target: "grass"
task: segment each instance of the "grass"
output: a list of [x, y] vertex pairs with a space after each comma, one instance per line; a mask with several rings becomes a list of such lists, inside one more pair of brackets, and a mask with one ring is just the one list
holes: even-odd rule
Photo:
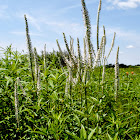
[[59, 42], [57, 42], [60, 52], [46, 53], [45, 45], [41, 57], [37, 53], [36, 48], [32, 48], [29, 32], [27, 19], [25, 15], [26, 33], [29, 54], [23, 54], [12, 50], [11, 46], [10, 46], [3, 50], [4, 57], [0, 59], [0, 129], [0, 139], [33, 139], [64, 140], [74, 139], [79, 140], [92, 140], [90, 139], [98, 140], [123, 140], [127, 139], [136, 140], [140, 139], [140, 125], [139, 121], [140, 115], [140, 106], [139, 102], [140, 96], [140, 71], [139, 67], [119, 68], [118, 60], [119, 56], [119, 49], [118, 49], [115, 68], [107, 68], [105, 64], [114, 46], [115, 32], [111, 48], [106, 59], [105, 54], [105, 49], [106, 41], [105, 28], [103, 25], [104, 35], [99, 46], [99, 16], [101, 8], [101, 0], [98, 13], [97, 28], [97, 49], [96, 54], [90, 39], [91, 35], [91, 28], [87, 9], [84, 0], [82, 0], [83, 12], [86, 31], [86, 36], [84, 39], [84, 61], [83, 61], [78, 37], [77, 39], [77, 48], [78, 56], [74, 56], [73, 43], [73, 38], [70, 36], [70, 47], [67, 41], [65, 34], [63, 33], [65, 45], [66, 45], [67, 52], [62, 52]]

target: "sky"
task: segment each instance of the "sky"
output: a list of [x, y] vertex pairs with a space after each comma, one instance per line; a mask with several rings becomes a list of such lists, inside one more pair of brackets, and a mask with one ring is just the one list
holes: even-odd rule
[[[85, 35], [85, 31], [83, 19], [82, 12], [81, 0], [0, 0], [0, 47], [6, 48], [7, 46], [12, 45], [13, 50], [28, 52], [26, 42], [25, 26], [24, 15], [26, 14], [29, 26], [30, 35], [32, 43], [32, 46], [37, 48], [38, 54], [43, 50], [45, 43], [46, 45], [48, 53], [53, 50], [58, 50], [56, 40], [57, 38], [63, 51], [66, 50], [63, 38], [63, 32], [65, 33], [69, 43], [71, 35], [74, 39], [74, 44], [75, 50], [77, 50], [76, 41], [78, 36], [80, 40], [81, 51], [83, 54], [83, 38]], [[108, 58], [108, 63], [115, 63], [117, 49], [118, 45], [120, 47], [119, 58], [119, 62], [128, 65], [133, 65], [140, 64], [140, 0], [102, 0], [102, 4], [100, 16], [100, 41], [103, 34], [103, 25], [105, 25], [107, 42], [106, 47], [106, 56], [110, 50], [114, 32], [116, 32], [115, 44], [109, 59]], [[86, 4], [89, 14], [91, 22], [92, 40], [93, 46], [96, 52], [96, 31], [97, 15], [99, 0], [85, 0]]]

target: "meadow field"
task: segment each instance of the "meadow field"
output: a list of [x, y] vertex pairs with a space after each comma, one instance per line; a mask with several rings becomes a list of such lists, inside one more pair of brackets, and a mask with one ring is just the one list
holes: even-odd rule
[[140, 67], [120, 68], [119, 79], [119, 87], [116, 101], [114, 97], [115, 89], [114, 85], [115, 77], [114, 68], [106, 68], [104, 83], [102, 83], [102, 72], [103, 68], [102, 66], [98, 67], [93, 71], [88, 71], [89, 77], [87, 81], [85, 82], [79, 78], [77, 82], [67, 82], [68, 74], [67, 76], [68, 70], [66, 66], [60, 67], [57, 53], [47, 54], [46, 62], [48, 62], [44, 71], [44, 61], [43, 56], [38, 57], [39, 73], [39, 82], [37, 79], [33, 81], [32, 75], [29, 68], [29, 64], [26, 55], [22, 55], [17, 52], [11, 51], [11, 47], [8, 47], [5, 53], [5, 57], [0, 60], [0, 117], [0, 135], [1, 139], [52, 139], [105, 139], [109, 140], [126, 139], [139, 139], [140, 125], [139, 121], [140, 109], [139, 99], [140, 97]]
[[68, 42], [64, 33], [63, 32], [63, 37], [66, 47], [66, 52], [62, 51], [61, 46], [57, 39], [56, 42], [60, 52], [55, 52], [55, 51], [48, 53], [46, 50], [46, 45], [45, 45], [41, 55], [38, 54], [36, 48], [32, 48], [27, 19], [25, 14], [25, 20], [28, 54], [24, 54], [17, 51], [13, 51], [11, 45], [6, 48], [1, 48], [1, 52], [3, 56], [0, 60], [0, 140], [11, 140], [15, 139], [24, 140], [32, 139], [30, 140], [130, 140], [140, 140], [140, 70], [140, 66], [131, 66], [127, 68], [119, 68], [119, 46], [116, 53], [116, 61], [114, 67], [108, 67], [107, 62], [114, 45], [116, 32], [114, 35], [109, 53], [105, 53], [106, 39], [105, 27], [103, 26], [104, 33], [100, 43], [99, 32], [99, 18], [101, 7], [101, 0], [100, 1], [97, 18], [97, 52], [93, 47], [91, 40], [91, 27], [87, 9], [84, 0], [82, 0], [83, 14], [86, 31], [86, 35], [83, 40], [84, 54], [81, 54], [81, 48], [77, 37], [77, 51], [74, 50], [73, 39], [71, 36], [69, 44]]

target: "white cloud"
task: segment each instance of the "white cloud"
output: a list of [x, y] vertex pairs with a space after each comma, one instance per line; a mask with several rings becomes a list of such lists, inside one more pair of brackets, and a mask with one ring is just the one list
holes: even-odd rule
[[124, 54], [124, 52], [120, 51], [119, 54]]
[[84, 27], [80, 24], [76, 23], [72, 23], [66, 22], [64, 23], [60, 23], [55, 25], [55, 27], [52, 23], [51, 27], [52, 25], [52, 30], [58, 34], [62, 34], [62, 32], [67, 33], [65, 34], [70, 35], [75, 38], [80, 37], [84, 35], [84, 30], [83, 32]]
[[[112, 3], [113, 6], [107, 6], [109, 7], [113, 7], [114, 8], [116, 6], [119, 8], [123, 9], [136, 8], [140, 6], [140, 0], [129, 0], [125, 1], [119, 0], [107, 0], [107, 2]], [[109, 9], [109, 8], [108, 7], [108, 9]]]
[[125, 48], [136, 48], [132, 45], [129, 45]]
[[0, 18], [8, 18], [9, 17], [7, 13], [6, 12], [7, 8], [8, 10], [8, 5], [0, 5]]
[[39, 24], [41, 24], [49, 28], [49, 30], [50, 30], [60, 35], [62, 35], [62, 32], [66, 33], [66, 35], [70, 35], [75, 38], [79, 37], [83, 37], [84, 35], [84, 28], [83, 24], [70, 22], [68, 21], [61, 20], [61, 21], [53, 19], [49, 19], [49, 21], [42, 17], [38, 17], [40, 18], [35, 19], [39, 21]]
[[81, 4], [78, 4], [70, 6], [60, 9], [63, 11], [70, 10], [76, 8], [81, 7]]
[[128, 30], [123, 30], [122, 28], [114, 27], [107, 27], [106, 30], [107, 35], [112, 36], [115, 31], [116, 33], [116, 37], [120, 39], [129, 42], [127, 41], [132, 41], [136, 43], [137, 42], [139, 42], [139, 38], [140, 34], [135, 31], [130, 31], [132, 30], [126, 31]]
[[130, 8], [137, 8], [138, 6], [139, 5], [135, 2], [130, 0], [126, 2], [120, 2], [118, 3], [118, 7], [123, 8], [121, 9]]
[[[9, 33], [12, 33], [10, 34], [19, 35], [26, 35], [26, 32], [24, 31], [13, 31]], [[34, 33], [30, 32], [30, 35], [35, 36], [42, 36], [42, 34]]]
[[[75, 4], [71, 6], [65, 7], [67, 8], [62, 8], [62, 10], [70, 10], [75, 8], [82, 7], [82, 6], [81, 2], [80, 4]], [[95, 1], [91, 0], [86, 0], [86, 5], [88, 5], [96, 2], [97, 1], [99, 0], [93, 0]]]
[[37, 19], [32, 16], [28, 14], [26, 14], [27, 19], [35, 28], [36, 26], [36, 29], [40, 31], [41, 29]]
[[24, 20], [24, 16], [25, 14], [29, 25], [29, 26], [33, 26], [34, 27], [40, 32], [41, 32], [41, 27], [40, 22], [41, 24], [40, 19], [40, 17], [39, 19], [36, 15], [36, 17], [31, 14], [23, 12], [24, 11], [18, 11], [20, 12], [16, 12], [15, 15], [17, 17], [22, 19], [22, 22]]
[[[80, 8], [81, 10], [82, 4], [78, 2], [79, 3], [73, 3], [73, 5], [62, 8], [58, 11], [57, 10], [57, 14], [60, 14], [65, 13], [70, 10], [77, 9], [75, 8]], [[94, 3], [99, 2], [99, 0], [86, 0], [86, 6]], [[77, 2], [75, 0], [72, 2]]]
[[29, 24], [30, 24], [35, 27], [38, 31], [41, 31], [41, 28], [39, 23], [38, 18], [33, 17], [31, 14], [25, 13], [21, 11], [18, 12], [17, 13], [16, 11], [15, 16], [22, 19], [23, 20], [24, 19], [24, 15], [26, 15], [28, 23]]
[[[50, 29], [48, 30], [51, 30], [56, 33], [58, 34], [62, 34], [62, 32], [67, 33], [67, 35], [71, 35], [73, 37], [79, 37], [84, 35], [84, 28], [83, 24], [75, 23], [67, 21], [61, 20], [49, 19], [49, 20], [44, 17], [38, 17], [34, 18], [36, 17], [29, 15], [31, 14], [26, 14], [27, 19], [29, 24], [30, 24], [35, 27], [36, 27], [36, 28], [39, 32], [43, 31], [43, 29], [45, 25], [47, 25], [46, 27]], [[14, 34], [18, 34], [20, 35], [25, 33], [22, 32], [11, 32]], [[41, 34], [29, 33], [33, 35], [39, 36]], [[18, 15], [18, 17], [23, 18], [23, 14], [19, 14], [21, 15]], [[44, 26], [42, 26], [43, 24]]]
[[109, 10], [113, 10], [115, 7], [111, 5], [112, 6], [107, 6], [106, 9]]

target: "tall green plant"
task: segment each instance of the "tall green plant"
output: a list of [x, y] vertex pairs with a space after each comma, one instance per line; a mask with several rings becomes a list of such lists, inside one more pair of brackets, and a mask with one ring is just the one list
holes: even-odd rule
[[87, 8], [86, 9], [86, 4], [84, 0], [81, 0], [82, 5], [83, 17], [86, 30], [86, 41], [88, 49], [88, 53], [89, 57], [88, 59], [90, 68], [92, 67], [92, 63], [94, 63], [91, 61], [93, 60], [92, 56], [93, 58], [92, 53], [92, 47], [93, 45], [91, 41], [91, 27], [90, 20]]
[[117, 98], [119, 87], [119, 48], [118, 46], [116, 57], [115, 70], [115, 101]]
[[33, 53], [31, 41], [29, 33], [28, 22], [26, 16], [27, 15], [24, 15], [26, 28], [26, 36], [27, 46], [29, 54], [29, 60], [30, 68], [32, 76], [33, 82], [35, 82], [34, 74], [33, 69]]
[[99, 48], [99, 19], [101, 8], [101, 0], [100, 1], [98, 8], [97, 21], [97, 52]]

